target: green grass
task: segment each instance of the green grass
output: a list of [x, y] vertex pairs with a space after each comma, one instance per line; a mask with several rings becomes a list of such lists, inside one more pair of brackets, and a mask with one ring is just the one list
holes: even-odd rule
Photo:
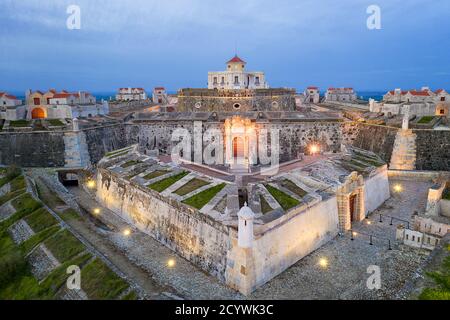
[[42, 208], [41, 208], [29, 215], [24, 219], [34, 232], [37, 233], [52, 226], [57, 224], [58, 222], [46, 209]]
[[275, 199], [285, 211], [286, 211], [300, 204], [300, 202], [283, 192], [275, 188], [270, 185], [265, 185], [266, 188], [269, 192]]
[[450, 257], [448, 254], [450, 251], [450, 246], [447, 246], [447, 255], [441, 267], [436, 271], [427, 273], [427, 276], [432, 279], [434, 283], [434, 287], [430, 288], [425, 288], [419, 296], [419, 300], [450, 300]]
[[10, 121], [9, 127], [29, 127], [31, 126], [31, 122], [26, 120], [16, 120], [14, 121]]
[[59, 225], [55, 225], [40, 232], [34, 235], [21, 244], [20, 243], [20, 247], [24, 253], [25, 254], [27, 254], [34, 248], [43, 241], [45, 240], [60, 230], [60, 226]]
[[417, 122], [420, 124], [427, 124], [431, 122], [434, 118], [434, 116], [424, 116]]
[[58, 261], [62, 263], [77, 255], [85, 250], [85, 246], [66, 229], [65, 229], [57, 233], [52, 237], [46, 240], [44, 243], [46, 246], [53, 254]]
[[39, 198], [49, 207], [54, 210], [59, 207], [62, 206], [66, 205], [64, 201], [54, 192], [53, 192], [40, 180], [36, 181], [37, 185], [37, 189]]
[[19, 190], [11, 192], [10, 192], [1, 197], [0, 198], [0, 206], [1, 206], [12, 199], [13, 199], [18, 196], [26, 192], [24, 191], [26, 190]]
[[261, 211], [264, 215], [265, 214], [269, 212], [274, 210], [273, 209], [269, 204], [265, 198], [261, 195], [260, 196]]
[[169, 170], [156, 170], [152, 172], [143, 177], [143, 178], [147, 180], [151, 180], [153, 179], [169, 173], [172, 172]]
[[307, 195], [307, 192], [301, 188], [291, 181], [287, 179], [286, 179], [281, 182], [281, 184], [282, 186], [295, 194], [302, 198], [306, 195]]
[[191, 180], [174, 192], [174, 193], [178, 195], [183, 196], [190, 193], [191, 192], [209, 184], [211, 184], [210, 183], [200, 179], [195, 178]]
[[52, 126], [56, 126], [54, 127], [61, 126], [65, 126], [65, 125], [61, 120], [57, 119], [49, 119], [48, 121], [51, 127]]
[[121, 293], [129, 287], [127, 283], [106, 266], [103, 262], [96, 258], [82, 269], [81, 274], [81, 285], [83, 289], [91, 299], [98, 300], [109, 300], [117, 298]]
[[149, 188], [158, 192], [161, 192], [165, 190], [176, 182], [183, 178], [184, 177], [189, 174], [189, 172], [183, 171], [183, 172], [159, 181], [152, 184], [148, 186]]
[[21, 169], [17, 168], [18, 167], [12, 166], [14, 167], [2, 168], [2, 174], [6, 175], [2, 178], [0, 178], [0, 187], [2, 187], [6, 184], [12, 181], [21, 175], [22, 173]]
[[203, 191], [183, 201], [183, 203], [184, 203], [193, 207], [200, 210], [200, 209], [208, 203], [213, 197], [223, 189], [226, 185], [227, 184], [223, 183]]
[[120, 166], [123, 168], [127, 168], [135, 165], [141, 163], [140, 161], [135, 160], [132, 160], [128, 161]]
[[33, 199], [30, 195], [26, 193], [19, 197], [13, 200], [12, 203], [13, 207], [17, 210], [15, 214], [0, 223], [0, 232], [4, 231], [16, 222], [30, 214], [36, 210], [42, 207], [42, 204]]
[[78, 213], [78, 212], [71, 208], [70, 208], [61, 212], [59, 215], [64, 221], [74, 221], [72, 220], [81, 221], [82, 219], [82, 218]]

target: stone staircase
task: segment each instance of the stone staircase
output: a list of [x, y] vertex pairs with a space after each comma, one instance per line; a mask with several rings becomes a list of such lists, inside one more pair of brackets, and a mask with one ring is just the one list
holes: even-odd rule
[[396, 137], [390, 163], [390, 169], [397, 170], [415, 170], [416, 158], [416, 134], [414, 134], [412, 130], [401, 130], [397, 133]]

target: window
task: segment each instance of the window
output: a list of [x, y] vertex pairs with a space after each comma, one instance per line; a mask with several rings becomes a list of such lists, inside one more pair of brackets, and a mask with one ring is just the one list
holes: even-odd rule
[[234, 84], [239, 84], [239, 77], [237, 76], [235, 76], [234, 80]]
[[441, 97], [440, 101], [445, 101], [447, 99], [445, 97]]
[[415, 236], [413, 235], [412, 237], [412, 241], [415, 241]]
[[440, 109], [440, 114], [443, 115], [445, 114], [445, 110], [444, 109]]
[[34, 101], [34, 105], [40, 105], [40, 98], [34, 98], [33, 101]]
[[217, 79], [219, 78], [215, 77], [212, 79], [214, 79], [213, 82], [213, 84], [217, 84]]
[[417, 240], [418, 243], [420, 243], [420, 239], [422, 238], [418, 237]]
[[406, 236], [406, 240], [409, 240], [409, 235], [407, 234]]
[[255, 84], [258, 85], [260, 84], [260, 78], [258, 75], [255, 79]]
[[236, 109], [236, 110], [240, 109], [241, 105], [238, 103], [237, 103], [233, 105], [234, 109]]
[[221, 77], [221, 84], [223, 85], [225, 81], [224, 82], [225, 78], [223, 77]]
[[431, 238], [429, 236], [427, 240], [428, 244], [431, 244]]

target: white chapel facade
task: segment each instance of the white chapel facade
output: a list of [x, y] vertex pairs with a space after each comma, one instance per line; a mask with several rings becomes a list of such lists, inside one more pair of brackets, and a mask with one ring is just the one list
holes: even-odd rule
[[231, 60], [227, 62], [227, 71], [209, 72], [208, 75], [208, 89], [226, 89], [230, 90], [249, 89], [265, 89], [269, 87], [266, 81], [264, 72], [249, 72], [245, 70], [246, 62], [241, 59], [236, 55]]

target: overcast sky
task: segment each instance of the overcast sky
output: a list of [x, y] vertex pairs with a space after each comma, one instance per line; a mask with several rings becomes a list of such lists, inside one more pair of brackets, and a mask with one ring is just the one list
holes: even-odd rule
[[[271, 87], [293, 87], [300, 90], [309, 85], [316, 85], [324, 89], [331, 86], [352, 86], [360, 90], [382, 90], [400, 87], [406, 89], [427, 85], [433, 88], [450, 88], [450, 1], [446, 0], [340, 0], [270, 0], [230, 0], [222, 1], [200, 0], [70, 0], [0, 0], [0, 91], [21, 92], [28, 88], [45, 90], [49, 88], [76, 90], [88, 90], [93, 92], [114, 91], [119, 87], [135, 86], [150, 89], [155, 86], [164, 86], [172, 91], [185, 87], [206, 87], [207, 72], [222, 70], [237, 48], [238, 55], [248, 62], [247, 70], [264, 71]], [[66, 27], [67, 7], [73, 4], [81, 8], [81, 30], [70, 30]], [[369, 30], [366, 25], [368, 5], [377, 4], [381, 9], [381, 30]]]

